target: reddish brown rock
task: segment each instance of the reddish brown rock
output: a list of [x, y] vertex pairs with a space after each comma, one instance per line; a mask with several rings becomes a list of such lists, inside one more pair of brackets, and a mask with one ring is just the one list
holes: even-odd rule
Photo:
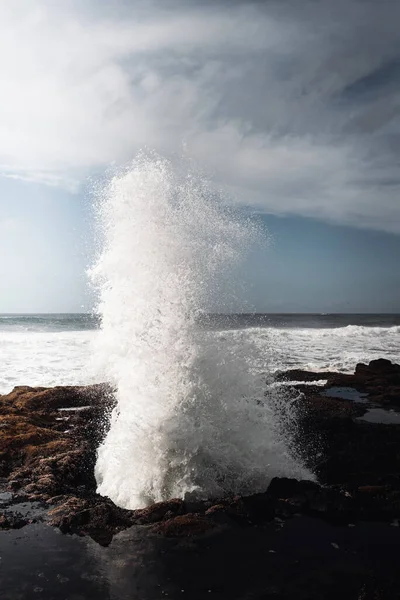
[[153, 526], [152, 531], [153, 531], [166, 537], [189, 537], [202, 535], [209, 532], [218, 526], [213, 521], [198, 514], [190, 514], [177, 516]]
[[[0, 397], [0, 474], [8, 483], [8, 489], [18, 495], [47, 503], [49, 523], [65, 532], [91, 536], [102, 544], [108, 544], [115, 533], [133, 525], [150, 527], [158, 534], [181, 537], [200, 535], [222, 525], [230, 527], [252, 526], [265, 523], [277, 517], [287, 519], [298, 513], [321, 517], [330, 521], [395, 519], [400, 517], [400, 474], [399, 427], [376, 425], [357, 421], [356, 417], [363, 413], [366, 408], [353, 402], [322, 396], [320, 387], [306, 386], [296, 396], [299, 418], [295, 451], [303, 456], [325, 487], [309, 481], [301, 482], [285, 479], [274, 479], [265, 492], [245, 497], [224, 498], [203, 502], [174, 499], [134, 511], [119, 509], [110, 500], [96, 495], [96, 483], [93, 475], [97, 448], [103, 434], [112, 402], [109, 388], [94, 386], [87, 388], [17, 388], [9, 395]], [[394, 379], [399, 368], [386, 362], [359, 367], [356, 375], [333, 374], [330, 379], [344, 377], [347, 385], [355, 387], [359, 385], [384, 395], [395, 395]], [[82, 411], [60, 412], [58, 408], [87, 407]], [[8, 517], [3, 519], [3, 527], [13, 526]], [[317, 378], [327, 374], [318, 373], [311, 376]], [[291, 375], [297, 380], [301, 373]]]
[[[39, 388], [17, 387], [9, 394], [0, 397], [0, 476], [9, 480], [10, 490], [37, 499], [47, 500], [51, 496], [73, 492], [76, 486], [85, 485], [94, 490], [93, 468], [96, 447], [104, 430], [104, 419], [112, 403], [109, 387], [102, 386], [74, 387]], [[60, 412], [58, 408], [74, 408], [88, 405], [88, 410], [80, 412]]]
[[50, 525], [57, 527], [64, 533], [74, 533], [82, 536], [87, 534], [103, 545], [108, 545], [111, 541], [114, 534], [131, 526], [134, 522], [134, 512], [118, 508], [111, 500], [97, 496], [87, 498], [67, 497], [64, 502], [55, 508], [49, 511], [48, 516]]
[[48, 515], [51, 520], [51, 524], [55, 525], [63, 519], [69, 517], [73, 513], [77, 513], [83, 511], [90, 505], [87, 499], [71, 496], [59, 496], [48, 500], [48, 503], [53, 503], [58, 505], [49, 511]]
[[148, 507], [134, 511], [134, 518], [136, 523], [145, 525], [150, 524], [179, 515], [185, 514], [185, 508], [183, 500], [179, 499], [172, 499], [170, 500], [153, 504]]

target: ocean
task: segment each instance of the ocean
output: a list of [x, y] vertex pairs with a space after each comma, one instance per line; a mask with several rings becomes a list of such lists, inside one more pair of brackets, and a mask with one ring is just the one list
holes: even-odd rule
[[398, 361], [399, 349], [400, 315], [302, 315], [206, 314], [211, 305], [224, 314], [240, 296], [237, 270], [250, 250], [266, 243], [265, 232], [258, 220], [232, 208], [201, 175], [175, 166], [159, 156], [141, 154], [126, 171], [118, 172], [97, 197], [99, 253], [88, 275], [98, 291], [98, 310], [102, 322], [89, 315], [5, 315], [0, 318], [0, 393], [9, 392], [15, 385], [46, 386], [109, 382], [116, 389], [116, 402], [105, 437], [97, 450], [95, 473], [98, 493], [112, 499], [118, 506], [133, 509], [167, 499], [191, 495], [207, 498], [249, 494], [265, 490], [271, 478], [282, 475], [302, 479], [315, 478], [295, 449], [294, 433], [298, 407], [289, 388], [274, 383], [274, 372], [291, 368], [353, 371], [357, 362], [383, 357]]
[[[388, 314], [232, 314], [228, 315], [205, 315], [197, 325], [205, 334], [214, 337], [222, 355], [232, 346], [247, 348], [250, 342], [258, 347], [256, 370], [268, 373], [291, 368], [309, 369], [318, 371], [333, 370], [352, 372], [357, 362], [365, 362], [382, 356], [396, 362], [400, 360], [400, 315]], [[93, 365], [93, 350], [99, 330], [98, 318], [88, 314], [46, 314], [14, 315], [8, 314], [0, 316], [0, 393], [6, 394], [16, 385], [45, 386], [87, 384], [103, 380], [102, 375]]]
[[383, 357], [398, 361], [399, 349], [400, 315], [312, 315], [206, 314], [211, 305], [225, 314], [240, 295], [237, 270], [250, 250], [266, 243], [265, 233], [258, 220], [233, 209], [199, 174], [176, 167], [161, 157], [141, 154], [128, 169], [117, 173], [98, 196], [99, 253], [88, 275], [98, 291], [98, 310], [102, 322], [91, 315], [5, 315], [0, 318], [0, 393], [8, 393], [15, 385], [46, 386], [110, 382], [116, 390], [116, 402], [105, 437], [98, 448], [95, 469], [98, 493], [112, 499], [119, 506], [132, 509], [170, 498], [184, 497], [188, 494], [206, 498], [240, 494], [245, 495], [264, 490], [273, 477], [283, 475], [300, 479], [315, 478], [295, 449], [294, 431], [297, 420], [297, 405], [289, 388], [274, 383], [274, 372], [291, 368], [353, 371], [357, 362]]

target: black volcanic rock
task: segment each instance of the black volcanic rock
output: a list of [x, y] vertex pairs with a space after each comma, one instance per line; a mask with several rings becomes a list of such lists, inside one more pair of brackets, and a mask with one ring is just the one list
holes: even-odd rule
[[366, 401], [386, 406], [390, 404], [395, 405], [400, 402], [399, 387], [393, 384], [400, 372], [400, 366], [383, 359], [373, 361], [368, 365], [358, 364], [354, 374], [334, 373], [327, 377], [328, 383], [318, 390], [311, 386], [294, 386], [303, 393], [298, 401], [300, 419], [297, 434], [297, 445], [305, 460], [323, 483], [333, 485], [357, 486], [390, 484], [396, 489], [400, 487], [400, 426], [395, 424], [368, 423], [355, 419], [366, 412], [368, 405], [331, 397], [325, 395], [331, 386], [348, 387], [367, 393]]
[[371, 377], [376, 377], [380, 376], [386, 379], [391, 377], [396, 376], [400, 377], [400, 365], [395, 364], [390, 361], [386, 359], [377, 359], [372, 361], [367, 365], [360, 363], [357, 364], [355, 370], [355, 375], [358, 376], [370, 378]]
[[[397, 402], [399, 366], [383, 361], [373, 361], [368, 365], [357, 365], [356, 374], [291, 372], [278, 375], [283, 380], [311, 382], [323, 378], [328, 380], [328, 387], [298, 386], [294, 401], [297, 405], [299, 418], [294, 451], [306, 459], [319, 481], [299, 481], [287, 478], [273, 478], [267, 489], [258, 494], [210, 499], [206, 501], [172, 499], [135, 511], [120, 509], [109, 499], [97, 495], [93, 470], [98, 445], [106, 429], [108, 415], [113, 403], [111, 390], [105, 386], [56, 388], [17, 388], [9, 395], [0, 397], [0, 492], [10, 491], [0, 495], [0, 530], [10, 530], [3, 538], [14, 535], [13, 529], [24, 527], [38, 535], [30, 517], [23, 516], [17, 511], [22, 500], [41, 505], [40, 519], [64, 533], [90, 537], [106, 549], [96, 547], [93, 556], [103, 556], [107, 570], [113, 555], [115, 560], [107, 574], [105, 597], [109, 598], [108, 577], [114, 578], [118, 597], [120, 579], [134, 581], [126, 597], [150, 599], [162, 597], [202, 599], [206, 597], [234, 600], [301, 599], [393, 600], [399, 598], [400, 542], [396, 526], [400, 521], [400, 426], [362, 422], [356, 418], [367, 409], [350, 401], [327, 397], [322, 394], [333, 383], [366, 391], [377, 402]], [[84, 407], [81, 411], [59, 412], [60, 408]], [[81, 582], [71, 581], [72, 596]], [[55, 567], [57, 573], [60, 565], [57, 553]], [[25, 552], [27, 536], [24, 531], [23, 542]], [[39, 586], [32, 593], [41, 594]], [[30, 571], [25, 561], [23, 568]]]
[[29, 520], [25, 519], [21, 514], [7, 511], [1, 512], [0, 510], [0, 529], [20, 529], [28, 524]]
[[328, 381], [326, 387], [331, 387], [335, 386], [350, 387], [357, 389], [368, 394], [371, 401], [383, 404], [387, 404], [400, 405], [400, 365], [394, 364], [384, 358], [371, 361], [368, 365], [361, 363], [357, 364], [355, 370], [354, 374], [333, 373], [327, 376]]
[[280, 372], [275, 373], [275, 381], [285, 381], [312, 382], [321, 380], [325, 380], [332, 376], [332, 372], [315, 372], [298, 369], [291, 369], [291, 370]]
[[[111, 390], [105, 386], [56, 388], [15, 388], [11, 394], [0, 397], [0, 453], [1, 475], [14, 497], [47, 503], [48, 522], [65, 532], [91, 536], [102, 544], [108, 544], [115, 533], [132, 526], [153, 527], [157, 534], [184, 537], [201, 534], [220, 526], [235, 527], [251, 527], [277, 518], [286, 519], [298, 514], [317, 516], [332, 522], [361, 519], [388, 520], [400, 518], [400, 432], [398, 426], [373, 424], [355, 420], [366, 409], [352, 402], [323, 396], [315, 386], [304, 386], [297, 402], [300, 408], [297, 435], [297, 449], [317, 475], [320, 483], [275, 477], [263, 493], [242, 497], [230, 497], [197, 502], [174, 499], [134, 511], [120, 509], [109, 499], [97, 495], [93, 471], [97, 447], [105, 430], [107, 417], [113, 404]], [[354, 375], [334, 373], [308, 373], [297, 370], [278, 376], [282, 379], [313, 381], [325, 377], [329, 382], [342, 380], [350, 387], [359, 387], [395, 397], [396, 388], [393, 382], [400, 372], [400, 367], [379, 359], [367, 365], [358, 365]], [[4, 516], [1, 527], [13, 527], [13, 519]], [[60, 412], [60, 408], [83, 408], [85, 409]]]

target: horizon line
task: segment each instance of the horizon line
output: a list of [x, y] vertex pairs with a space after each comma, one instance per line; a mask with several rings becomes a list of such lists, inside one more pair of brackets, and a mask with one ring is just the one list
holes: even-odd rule
[[[318, 312], [314, 311], [308, 312], [295, 312], [297, 311], [281, 312], [276, 311], [262, 312], [255, 311], [253, 312], [231, 312], [227, 313], [221, 312], [204, 312], [199, 316], [254, 316], [277, 315], [285, 316], [292, 315], [325, 316], [338, 316], [351, 315], [355, 316], [374, 315], [400, 316], [400, 312], [336, 312]], [[51, 316], [72, 315], [89, 316], [94, 317], [99, 316], [92, 312], [73, 312], [0, 312], [0, 317], [5, 316]]]

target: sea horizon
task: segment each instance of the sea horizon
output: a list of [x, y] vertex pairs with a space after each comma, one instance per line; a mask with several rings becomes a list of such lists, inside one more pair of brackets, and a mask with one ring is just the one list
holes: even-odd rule
[[[248, 312], [207, 312], [201, 313], [206, 315], [215, 316], [244, 315], [242, 316], [269, 315], [276, 315], [280, 316], [291, 315], [329, 316], [361, 316], [365, 315], [380, 316], [400, 316], [400, 312], [374, 312], [370, 311], [364, 312], [319, 312], [297, 311], [284, 311], [286, 312], [274, 311], [262, 312], [256, 311], [252, 312], [246, 311]], [[0, 312], [0, 317], [9, 316], [50, 316], [67, 315], [90, 316], [97, 316], [95, 312], [80, 312], [73, 311], [69, 312]]]

